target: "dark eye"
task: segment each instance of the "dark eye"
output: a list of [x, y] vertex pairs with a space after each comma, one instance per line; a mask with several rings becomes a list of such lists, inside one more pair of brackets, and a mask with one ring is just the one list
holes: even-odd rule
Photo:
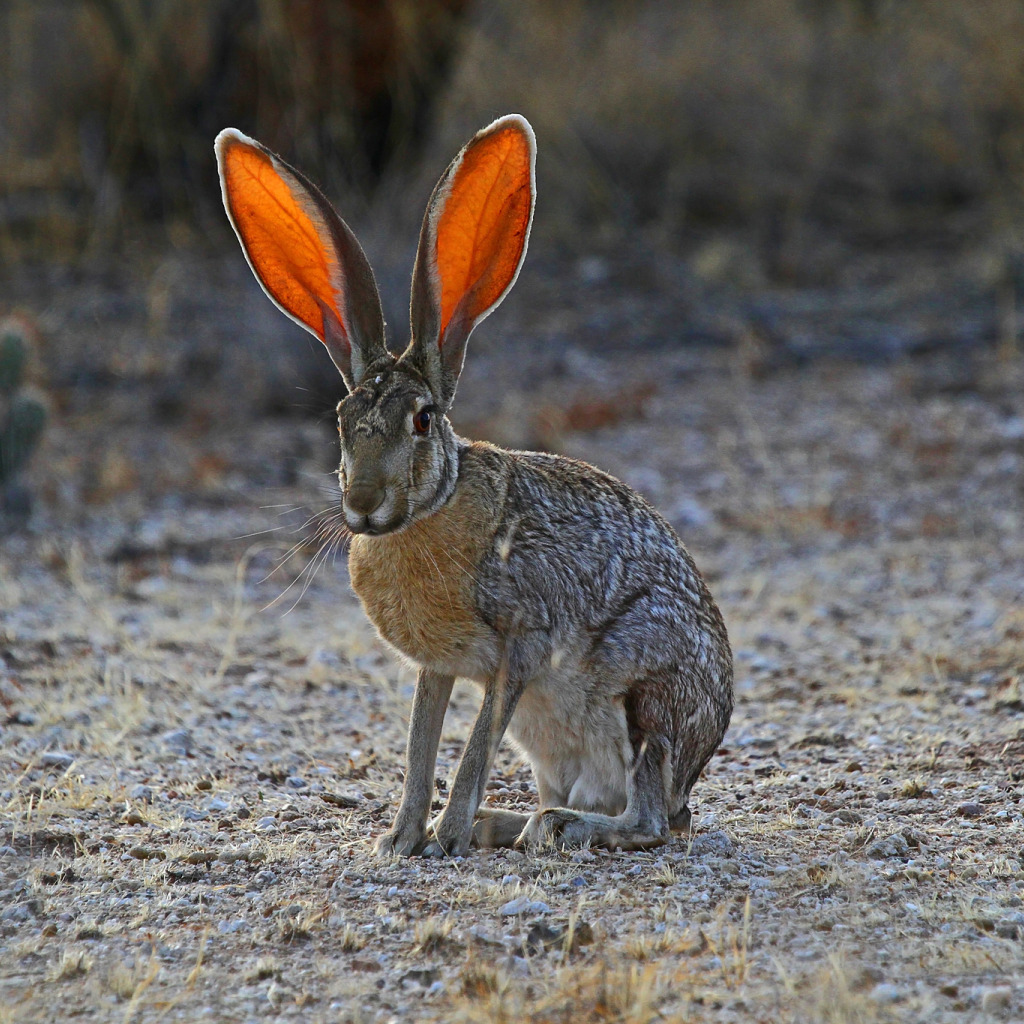
[[428, 433], [430, 427], [432, 414], [430, 408], [428, 407], [420, 410], [413, 415], [413, 426], [416, 433], [420, 435], [424, 435]]

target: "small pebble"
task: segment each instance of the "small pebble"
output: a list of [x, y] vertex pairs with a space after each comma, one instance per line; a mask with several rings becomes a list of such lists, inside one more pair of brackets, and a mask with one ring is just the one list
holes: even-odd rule
[[218, 932], [222, 934], [229, 934], [249, 930], [250, 926], [244, 919], [236, 919], [229, 921], [223, 921], [218, 924]]
[[186, 729], [178, 729], [165, 732], [161, 738], [165, 746], [173, 753], [181, 755], [186, 755], [194, 749], [194, 739], [190, 731]]
[[142, 860], [152, 860], [150, 859], [162, 860], [166, 859], [166, 854], [162, 850], [146, 846], [135, 846], [129, 852], [131, 857]]
[[39, 763], [41, 767], [63, 770], [67, 770], [75, 761], [75, 756], [67, 752], [56, 750], [46, 752], [41, 755]]
[[901, 1001], [904, 997], [904, 990], [896, 984], [883, 982], [876, 985], [872, 990], [870, 994], [871, 999], [877, 1003], [887, 1005]]
[[1010, 1007], [1013, 993], [1010, 987], [1001, 986], [984, 989], [981, 996], [981, 1006], [983, 1013], [994, 1014], [1004, 1011]]
[[716, 830], [695, 837], [692, 841], [690, 849], [691, 856], [700, 857], [708, 855], [723, 856], [732, 856], [735, 852], [735, 846], [731, 839], [724, 831]]
[[550, 907], [542, 901], [534, 901], [525, 896], [521, 896], [509, 901], [502, 906], [499, 912], [502, 916], [517, 916], [527, 914], [545, 914], [550, 913]]
[[255, 830], [269, 832], [278, 830], [278, 825], [276, 819], [272, 816], [266, 816], [258, 820], [255, 826]]
[[907, 859], [909, 855], [909, 845], [905, 837], [899, 834], [877, 839], [868, 846], [866, 852], [868, 857], [878, 860], [893, 859]]

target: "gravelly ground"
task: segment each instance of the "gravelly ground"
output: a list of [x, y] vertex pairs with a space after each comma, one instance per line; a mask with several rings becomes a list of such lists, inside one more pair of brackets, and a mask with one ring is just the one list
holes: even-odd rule
[[[1024, 1020], [1024, 763], [1024, 370], [1019, 356], [928, 354], [879, 366], [819, 361], [800, 371], [773, 366], [747, 345], [624, 356], [611, 351], [564, 350], [559, 374], [524, 382], [499, 352], [479, 357], [463, 387], [466, 431], [512, 443], [539, 443], [593, 461], [642, 489], [676, 522], [719, 598], [736, 650], [738, 703], [730, 731], [697, 790], [695, 835], [650, 853], [481, 853], [453, 862], [377, 862], [369, 849], [396, 809], [412, 675], [382, 649], [348, 590], [343, 555], [302, 576], [315, 552], [300, 524], [330, 502], [331, 429], [287, 418], [237, 421], [197, 400], [179, 415], [174, 404], [141, 425], [130, 393], [65, 399], [36, 479], [43, 500], [32, 528], [0, 543], [0, 1020], [161, 1020], [892, 1021]], [[507, 749], [492, 776], [490, 800], [509, 807], [533, 803], [529, 770]], [[474, 709], [474, 691], [458, 690], [442, 741], [441, 775], [450, 776]]]

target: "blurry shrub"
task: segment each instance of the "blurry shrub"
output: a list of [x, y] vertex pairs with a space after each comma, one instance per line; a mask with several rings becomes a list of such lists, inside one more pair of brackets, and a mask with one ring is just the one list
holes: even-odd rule
[[[869, 243], [977, 225], [977, 214], [1016, 215], [1024, 174], [1024, 4], [1015, 0], [532, 0], [183, 0], [7, 0], [0, 8], [5, 59], [0, 61], [0, 256], [15, 257], [34, 241], [45, 251], [75, 251], [87, 240], [93, 253], [117, 236], [127, 212], [162, 216], [178, 238], [216, 207], [210, 139], [227, 123], [258, 136], [319, 179], [354, 219], [382, 174], [387, 181], [378, 206], [404, 205], [409, 169], [421, 155], [432, 179], [468, 135], [495, 116], [518, 108], [538, 127], [544, 214], [537, 227], [571, 243], [646, 229], [646, 237], [675, 242], [707, 227], [752, 230], [781, 262], [807, 223]], [[452, 65], [456, 69], [432, 133], [430, 111]]]
[[212, 139], [217, 130], [231, 123], [287, 154], [319, 179], [366, 193], [390, 160], [415, 145], [428, 123], [431, 100], [447, 69], [467, 0], [9, 0], [0, 7], [0, 33], [11, 59], [0, 63], [0, 237], [10, 257], [41, 231], [43, 247], [73, 249], [85, 239], [101, 246], [115, 238], [125, 213], [160, 216], [186, 225], [209, 209], [215, 196]]
[[769, 245], [782, 246], [796, 224], [811, 221], [868, 243], [952, 225], [960, 211], [1018, 202], [1024, 171], [1024, 5], [1017, 0], [749, 0], [491, 0], [482, 7], [450, 92], [444, 151], [487, 116], [517, 108], [532, 119], [541, 138], [539, 175], [547, 224], [569, 241], [585, 228], [615, 236], [644, 225], [674, 240], [708, 225], [754, 227]]

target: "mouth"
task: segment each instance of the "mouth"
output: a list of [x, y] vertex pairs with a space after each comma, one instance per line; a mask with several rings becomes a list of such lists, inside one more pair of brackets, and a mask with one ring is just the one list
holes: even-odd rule
[[368, 536], [380, 536], [390, 532], [386, 526], [379, 527], [367, 522], [360, 529], [351, 531], [355, 533]]
[[367, 516], [354, 517], [346, 513], [346, 523], [352, 535], [363, 535], [376, 537], [386, 535], [398, 531], [403, 524], [401, 516], [394, 517], [383, 523], [375, 523]]

